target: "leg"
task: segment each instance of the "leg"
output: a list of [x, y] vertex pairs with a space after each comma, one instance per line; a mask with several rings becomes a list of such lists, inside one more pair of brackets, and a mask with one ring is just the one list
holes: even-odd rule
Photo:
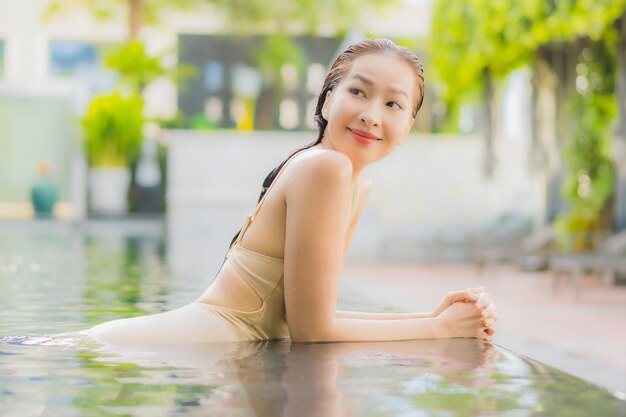
[[98, 325], [86, 331], [87, 334], [105, 344], [124, 345], [184, 344], [239, 341], [241, 339], [234, 326], [210, 310], [207, 306], [200, 303], [193, 303], [165, 313], [115, 320]]

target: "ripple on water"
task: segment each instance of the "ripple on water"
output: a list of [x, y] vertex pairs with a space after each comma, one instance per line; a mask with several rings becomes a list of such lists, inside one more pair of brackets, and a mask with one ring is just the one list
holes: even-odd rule
[[[152, 242], [87, 238], [43, 239], [19, 236], [0, 240], [0, 283], [0, 374], [0, 413], [1, 417], [62, 416], [142, 416], [151, 415], [198, 416], [372, 416], [574, 415], [626, 416], [624, 405], [604, 391], [546, 366], [481, 341], [470, 339], [367, 343], [292, 344], [287, 341], [137, 348], [133, 349], [102, 346], [77, 330], [105, 320], [165, 310], [173, 306], [171, 301], [192, 300], [206, 284], [204, 277], [192, 282], [170, 277], [158, 243]], [[375, 308], [384, 312], [389, 306], [372, 304], [349, 294], [341, 299], [341, 308]], [[8, 264], [16, 265], [15, 272], [7, 275]]]

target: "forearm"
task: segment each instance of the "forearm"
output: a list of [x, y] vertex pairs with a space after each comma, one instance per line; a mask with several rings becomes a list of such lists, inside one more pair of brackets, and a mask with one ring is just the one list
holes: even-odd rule
[[335, 321], [333, 327], [315, 337], [310, 340], [294, 340], [298, 342], [351, 342], [374, 341], [392, 341], [422, 339], [429, 339], [442, 337], [439, 325], [436, 318], [411, 318], [400, 320], [373, 320], [353, 318], [338, 318]]
[[352, 319], [375, 320], [400, 320], [411, 319], [428, 318], [432, 316], [431, 313], [380, 313], [358, 312], [354, 311], [336, 310], [336, 317], [339, 319]]

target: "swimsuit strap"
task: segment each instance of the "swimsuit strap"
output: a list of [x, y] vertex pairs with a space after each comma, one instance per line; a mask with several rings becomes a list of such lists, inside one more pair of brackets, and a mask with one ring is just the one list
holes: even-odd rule
[[263, 196], [256, 206], [253, 212], [246, 217], [246, 221], [239, 234], [236, 241], [238, 243], [240, 243], [245, 233], [256, 216], [266, 199], [270, 191], [274, 186], [277, 182], [279, 177], [284, 171], [286, 167], [291, 161], [295, 156], [308, 149], [308, 148], [297, 152], [290, 157], [285, 163], [279, 171], [265, 192]]
[[[284, 171], [286, 167], [292, 160], [295, 156], [311, 148], [306, 148], [295, 153], [287, 160], [265, 192], [265, 193], [257, 205], [252, 213], [247, 215], [245, 223], [240, 232], [237, 238], [236, 243], [240, 243], [244, 235], [261, 208], [273, 186], [277, 183], [279, 177]], [[354, 215], [354, 211], [358, 205], [356, 203], [358, 199], [359, 188], [358, 179], [353, 190], [352, 201], [352, 215]]]

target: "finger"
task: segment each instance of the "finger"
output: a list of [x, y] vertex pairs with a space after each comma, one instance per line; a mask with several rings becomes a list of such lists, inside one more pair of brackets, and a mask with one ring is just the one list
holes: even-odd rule
[[478, 338], [479, 338], [485, 341], [491, 342], [493, 333], [490, 333], [487, 328], [484, 330], [480, 330]]
[[491, 315], [497, 320], [499, 317], [499, 312], [495, 303], [492, 303], [489, 307]]
[[476, 302], [479, 296], [473, 293], [468, 290], [461, 290], [459, 291], [455, 291], [447, 293], [447, 299], [450, 304], [460, 301], [471, 302]]
[[484, 327], [489, 328], [495, 323], [495, 320], [494, 320], [490, 318], [486, 318], [488, 319], [484, 319], [483, 322]]
[[469, 288], [466, 290], [475, 294], [478, 294], [484, 291], [484, 287], [480, 286], [482, 287], [477, 287]]
[[492, 300], [490, 294], [487, 292], [484, 291], [479, 294], [480, 301], [486, 303], [490, 303]]
[[495, 333], [495, 329], [493, 328], [487, 328], [486, 330], [485, 328], [485, 334], [486, 332], [489, 336], [493, 336]]
[[496, 305], [493, 303], [491, 303], [483, 307], [483, 314], [486, 314], [493, 317], [497, 319], [497, 318], [499, 315]]
[[494, 307], [493, 303], [487, 305], [482, 307], [482, 314], [484, 317], [488, 317], [492, 316], [496, 313], [497, 313], [496, 309]]
[[484, 308], [490, 304], [492, 303], [492, 302], [491, 298], [488, 293], [484, 292], [481, 292], [477, 301], [476, 302], [479, 307]]

